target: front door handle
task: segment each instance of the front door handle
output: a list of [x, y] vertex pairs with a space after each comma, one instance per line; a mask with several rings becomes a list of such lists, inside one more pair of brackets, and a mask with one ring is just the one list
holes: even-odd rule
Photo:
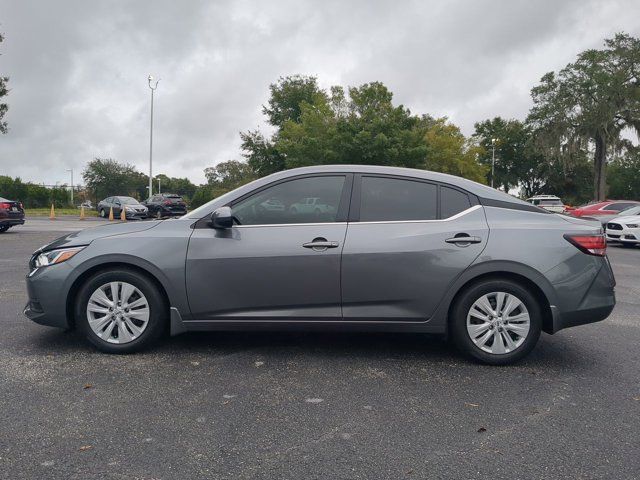
[[327, 241], [325, 238], [319, 237], [310, 242], [304, 243], [302, 246], [305, 248], [310, 248], [316, 251], [323, 251], [329, 248], [335, 248], [339, 246], [339, 242], [335, 241]]
[[450, 238], [446, 239], [445, 242], [458, 245], [459, 246], [466, 246], [470, 244], [474, 244], [483, 242], [481, 238], [476, 236], [469, 236], [465, 234], [460, 234]]

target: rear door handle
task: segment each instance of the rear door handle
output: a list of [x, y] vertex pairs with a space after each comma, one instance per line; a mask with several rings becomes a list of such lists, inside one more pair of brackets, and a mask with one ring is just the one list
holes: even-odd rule
[[310, 242], [304, 243], [302, 246], [305, 248], [309, 248], [313, 249], [317, 251], [323, 251], [329, 248], [336, 248], [339, 246], [339, 242], [335, 241], [328, 241], [323, 238], [317, 238]]
[[445, 242], [462, 246], [462, 244], [472, 244], [481, 243], [482, 239], [480, 237], [474, 236], [461, 235], [446, 239]]

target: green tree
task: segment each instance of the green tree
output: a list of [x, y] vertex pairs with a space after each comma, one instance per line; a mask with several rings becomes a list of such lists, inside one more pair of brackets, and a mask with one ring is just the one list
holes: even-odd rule
[[162, 192], [179, 194], [189, 201], [192, 198], [197, 188], [198, 187], [187, 178], [169, 177], [164, 174], [159, 174], [154, 177], [154, 189], [159, 187]]
[[137, 196], [139, 199], [146, 198], [146, 191], [145, 187], [148, 182], [148, 176], [137, 171], [134, 166], [127, 164], [120, 163], [112, 159], [104, 159], [96, 158], [89, 162], [82, 173], [83, 178], [87, 187], [92, 193], [96, 202], [113, 195], [122, 195]]
[[601, 50], [588, 50], [579, 54], [576, 60], [557, 73], [551, 72], [543, 76], [539, 85], [532, 89], [533, 107], [527, 120], [534, 126], [540, 135], [545, 135], [561, 144], [570, 144], [584, 138], [593, 144], [594, 194], [595, 200], [604, 200], [606, 193], [606, 170], [607, 155], [615, 149], [621, 138], [621, 133], [628, 127], [640, 133], [640, 40], [622, 33], [604, 41], [605, 48]]
[[245, 162], [234, 160], [230, 160], [225, 162], [220, 163], [214, 167], [205, 168], [204, 172], [209, 185], [228, 191], [247, 183], [257, 178], [250, 166]]
[[280, 130], [287, 121], [299, 122], [302, 114], [302, 104], [309, 104], [324, 103], [326, 100], [326, 93], [318, 87], [317, 78], [312, 76], [292, 75], [294, 76], [280, 77], [276, 83], [270, 85], [270, 97], [267, 106], [263, 106], [262, 112], [268, 117], [268, 122]]
[[[0, 102], [0, 134], [6, 134], [8, 130], [7, 122], [3, 120], [4, 117], [8, 110], [8, 104]], [[0, 100], [8, 94], [8, 90], [7, 83], [9, 80], [9, 78], [5, 76], [0, 76]], [[0, 33], [0, 44], [5, 39]]]
[[636, 148], [626, 153], [626, 155], [617, 157], [612, 160], [609, 166], [609, 195], [611, 198], [640, 200], [640, 150]]
[[424, 138], [428, 124], [427, 118], [411, 115], [410, 111], [402, 106], [393, 106], [391, 93], [382, 83], [374, 82], [349, 89], [348, 99], [341, 88], [334, 87], [330, 96], [314, 104], [303, 103], [299, 122], [289, 121], [285, 123], [275, 143], [275, 148], [285, 156], [287, 168], [307, 165], [328, 164], [359, 164], [392, 165], [423, 168], [426, 159], [427, 147]]
[[486, 183], [486, 175], [487, 167], [479, 164], [477, 159], [483, 153], [484, 149], [466, 138], [458, 127], [448, 122], [446, 118], [441, 118], [434, 121], [425, 134], [425, 140], [428, 148], [424, 168], [440, 172], [461, 176], [482, 183]]

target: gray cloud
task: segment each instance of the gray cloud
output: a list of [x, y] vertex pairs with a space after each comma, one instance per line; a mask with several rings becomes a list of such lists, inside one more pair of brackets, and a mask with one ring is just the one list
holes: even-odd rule
[[68, 180], [64, 169], [72, 167], [79, 174], [87, 161], [97, 156], [115, 158], [148, 170], [149, 93], [145, 79], [150, 72], [161, 79], [156, 99], [154, 171], [204, 181], [203, 168], [231, 158], [240, 158], [238, 131], [265, 126], [260, 107], [268, 98], [268, 85], [282, 75], [297, 73], [317, 75], [322, 85], [354, 85], [375, 80], [383, 81], [394, 91], [396, 101], [416, 112], [448, 116], [469, 135], [476, 121], [497, 115], [523, 119], [530, 106], [529, 90], [545, 72], [562, 67], [582, 49], [601, 46], [603, 38], [621, 30], [640, 35], [640, 3], [633, 1], [402, 1], [313, 2], [309, 1], [251, 2], [247, 1], [203, 2], [41, 2], [0, 0], [0, 29], [7, 37], [1, 48], [0, 73], [10, 76], [9, 134], [0, 138], [0, 173], [46, 183]]

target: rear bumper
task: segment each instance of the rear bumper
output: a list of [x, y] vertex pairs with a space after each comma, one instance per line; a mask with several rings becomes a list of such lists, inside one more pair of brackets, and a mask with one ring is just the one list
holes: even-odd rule
[[548, 333], [553, 334], [561, 330], [566, 328], [598, 322], [606, 319], [611, 313], [615, 305], [615, 298], [611, 305], [592, 308], [590, 309], [571, 312], [560, 313], [556, 306], [551, 306], [553, 320], [552, 321], [552, 330], [547, 332]]
[[604, 320], [610, 315], [616, 303], [614, 287], [615, 287], [615, 279], [608, 260], [605, 258], [602, 266], [584, 294], [580, 303], [577, 308], [571, 310], [561, 311], [557, 306], [551, 305], [552, 320], [550, 328], [545, 329], [546, 332], [552, 334], [566, 328], [592, 323]]

